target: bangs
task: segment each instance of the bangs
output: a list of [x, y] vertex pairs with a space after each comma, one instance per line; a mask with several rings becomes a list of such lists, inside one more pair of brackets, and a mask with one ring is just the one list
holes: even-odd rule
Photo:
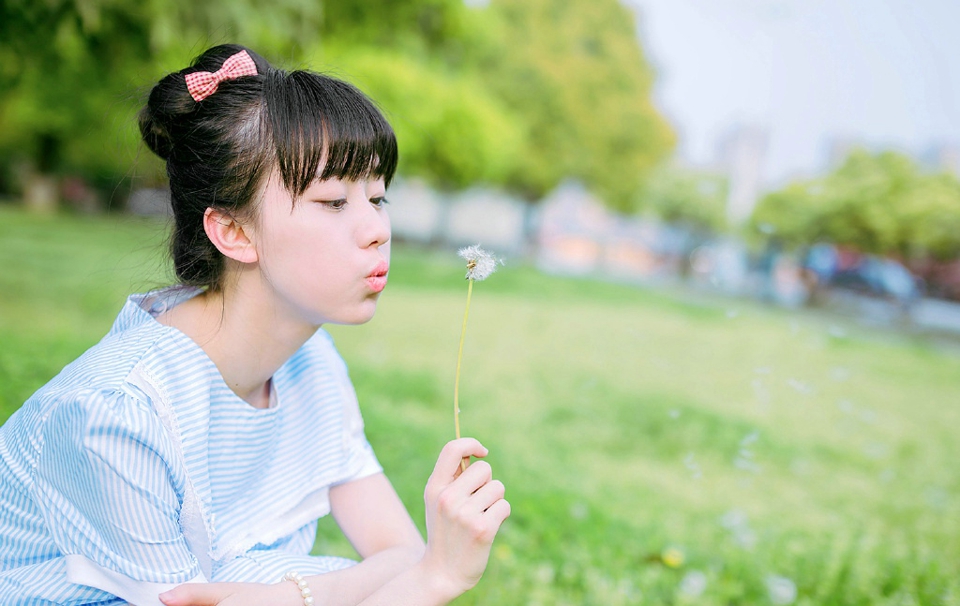
[[296, 71], [288, 74], [277, 69], [268, 79], [265, 91], [270, 127], [273, 134], [277, 163], [282, 183], [294, 198], [299, 198], [315, 179], [333, 179], [356, 180], [382, 177], [389, 184], [395, 172], [398, 156], [396, 139], [393, 130], [381, 113], [366, 96], [350, 84], [314, 72]]

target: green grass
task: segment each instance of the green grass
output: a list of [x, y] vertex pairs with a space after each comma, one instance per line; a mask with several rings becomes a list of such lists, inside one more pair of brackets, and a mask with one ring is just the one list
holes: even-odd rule
[[[463, 430], [487, 444], [496, 475], [505, 481], [514, 512], [497, 540], [484, 581], [457, 604], [772, 604], [767, 582], [774, 576], [789, 578], [797, 588], [796, 604], [960, 604], [960, 354], [915, 337], [866, 330], [844, 320], [803, 312], [784, 312], [740, 301], [545, 276], [511, 262], [489, 280], [476, 285], [464, 353], [461, 401]], [[166, 283], [159, 223], [116, 218], [32, 217], [0, 206], [0, 418], [6, 418], [32, 392], [107, 331], [126, 294]], [[452, 398], [456, 349], [466, 292], [462, 267], [454, 255], [396, 247], [391, 277], [376, 318], [365, 326], [329, 328], [352, 372], [371, 439], [387, 472], [416, 519], [422, 519], [422, 488], [441, 445], [453, 435]], [[331, 521], [322, 522], [316, 551], [352, 554]], [[660, 558], [667, 547], [681, 550], [684, 562], [675, 569]], [[707, 582], [699, 597], [684, 591], [698, 575]]]

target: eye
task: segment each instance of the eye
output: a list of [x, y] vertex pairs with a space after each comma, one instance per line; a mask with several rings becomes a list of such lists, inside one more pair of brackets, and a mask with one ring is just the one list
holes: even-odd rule
[[347, 199], [337, 199], [335, 200], [323, 200], [317, 201], [325, 206], [333, 210], [342, 210], [347, 204]]
[[370, 203], [379, 208], [385, 206], [390, 202], [384, 197], [380, 196], [381, 197], [375, 197], [370, 199]]

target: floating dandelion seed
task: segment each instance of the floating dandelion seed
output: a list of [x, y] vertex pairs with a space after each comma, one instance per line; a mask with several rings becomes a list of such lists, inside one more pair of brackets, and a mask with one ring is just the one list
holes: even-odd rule
[[[467, 265], [465, 278], [468, 282], [467, 300], [460, 338], [457, 361], [455, 382], [454, 403], [455, 434], [458, 440], [461, 436], [459, 418], [459, 381], [460, 377], [463, 346], [474, 281], [483, 281], [495, 271], [498, 260], [489, 253], [480, 248], [478, 244], [460, 249], [457, 254], [466, 261]], [[461, 460], [461, 471], [466, 471], [466, 460]]]

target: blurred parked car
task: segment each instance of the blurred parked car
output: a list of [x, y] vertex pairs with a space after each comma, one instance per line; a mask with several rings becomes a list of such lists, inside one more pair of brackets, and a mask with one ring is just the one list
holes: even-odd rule
[[887, 299], [907, 307], [922, 296], [922, 282], [898, 261], [873, 255], [869, 255], [823, 243], [818, 243], [809, 249], [804, 262], [804, 267], [812, 284], [812, 290], [819, 293], [832, 289], [845, 289], [864, 295]]
[[901, 305], [909, 305], [921, 296], [922, 290], [920, 281], [897, 261], [871, 255], [865, 255], [850, 268], [839, 270], [834, 273], [828, 284], [833, 287], [849, 289], [862, 294], [889, 299]]

